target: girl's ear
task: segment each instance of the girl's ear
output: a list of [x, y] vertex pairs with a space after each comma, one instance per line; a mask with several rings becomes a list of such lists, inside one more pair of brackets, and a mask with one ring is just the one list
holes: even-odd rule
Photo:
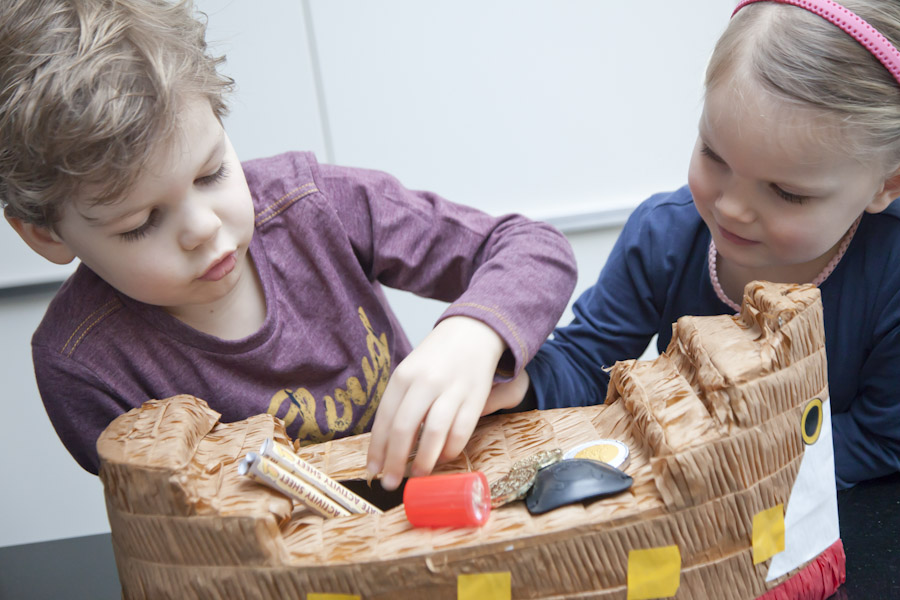
[[865, 208], [866, 212], [873, 213], [880, 213], [888, 207], [894, 199], [900, 197], [900, 167], [884, 181], [881, 191], [876, 195], [871, 203]]
[[74, 259], [75, 255], [61, 239], [49, 228], [25, 222], [19, 218], [4, 214], [7, 220], [13, 228], [29, 247], [48, 260], [57, 264], [67, 264]]

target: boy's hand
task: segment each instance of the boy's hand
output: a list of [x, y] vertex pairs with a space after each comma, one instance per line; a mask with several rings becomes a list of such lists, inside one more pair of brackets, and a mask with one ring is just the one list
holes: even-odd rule
[[372, 475], [382, 472], [382, 486], [388, 490], [396, 489], [402, 480], [410, 452], [422, 427], [417, 453], [410, 472], [412, 476], [428, 475], [439, 460], [445, 461], [457, 457], [466, 445], [485, 406], [498, 362], [505, 348], [504, 342], [495, 331], [481, 321], [463, 316], [454, 316], [441, 321], [418, 346], [397, 366], [388, 383], [375, 416], [368, 454], [367, 471]]

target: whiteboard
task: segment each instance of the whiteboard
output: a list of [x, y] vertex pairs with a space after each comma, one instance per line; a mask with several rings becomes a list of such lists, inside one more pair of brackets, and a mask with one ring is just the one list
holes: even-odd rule
[[[476, 206], [493, 214], [516, 212], [555, 222], [578, 221], [584, 213], [623, 214], [653, 192], [682, 186], [701, 108], [702, 78], [707, 58], [735, 3], [731, 0], [694, 0], [690, 5], [664, 0], [616, 3], [602, 0], [382, 0], [374, 3], [355, 0], [197, 0], [209, 19], [208, 37], [215, 51], [228, 55], [224, 70], [238, 82], [226, 128], [242, 160], [290, 150], [313, 150], [320, 161], [385, 170], [399, 177], [408, 188], [432, 190], [454, 201]], [[73, 268], [55, 266], [32, 253], [8, 226], [0, 226], [0, 287], [60, 280]]]
[[399, 176], [409, 187], [430, 189], [450, 198], [495, 213], [516, 211], [540, 218], [635, 205], [650, 193], [683, 186], [701, 107], [703, 74], [709, 55], [735, 3], [731, 0], [612, 2], [608, 0], [458, 0], [355, 2], [351, 0], [310, 0], [310, 4], [335, 162], [378, 168]]

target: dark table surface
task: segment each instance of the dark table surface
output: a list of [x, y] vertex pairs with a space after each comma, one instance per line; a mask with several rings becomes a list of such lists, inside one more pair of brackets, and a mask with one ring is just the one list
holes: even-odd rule
[[900, 473], [888, 477], [863, 483], [838, 493], [838, 502], [841, 536], [847, 558], [846, 567], [847, 581], [831, 599], [836, 600], [900, 600]]
[[[0, 548], [0, 600], [41, 600], [45, 599], [88, 600], [113, 600], [121, 597], [109, 533], [90, 536]], [[838, 494], [841, 534], [847, 558], [847, 581], [830, 600], [900, 600], [900, 483], [900, 473], [889, 477], [865, 483]]]

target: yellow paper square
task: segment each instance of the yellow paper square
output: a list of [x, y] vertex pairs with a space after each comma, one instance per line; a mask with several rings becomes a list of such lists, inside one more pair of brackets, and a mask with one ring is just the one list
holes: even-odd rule
[[457, 600], [511, 600], [511, 572], [493, 572], [458, 576], [457, 591]]
[[309, 593], [305, 596], [307, 600], [361, 600], [360, 595], [327, 593]]
[[627, 600], [649, 600], [674, 596], [677, 592], [680, 582], [681, 557], [677, 545], [635, 550], [630, 550], [628, 558], [627, 587]]
[[760, 512], [753, 516], [752, 533], [753, 564], [758, 564], [785, 550], [785, 539], [784, 508], [782, 503], [769, 509]]

